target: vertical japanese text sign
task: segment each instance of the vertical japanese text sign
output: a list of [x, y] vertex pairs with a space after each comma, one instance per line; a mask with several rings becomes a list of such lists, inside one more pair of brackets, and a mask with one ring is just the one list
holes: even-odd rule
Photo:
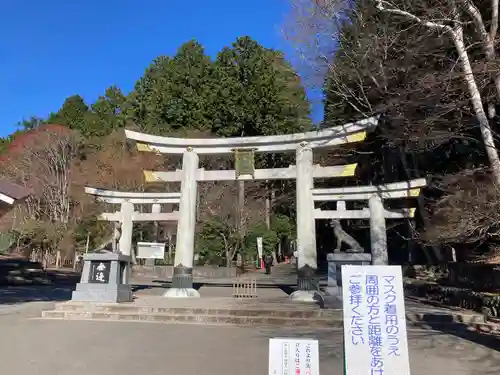
[[318, 341], [313, 339], [276, 338], [269, 339], [269, 375], [319, 375], [319, 358]]
[[263, 258], [263, 238], [261, 237], [257, 237], [257, 244], [258, 256], [259, 258]]
[[354, 266], [344, 265], [342, 271], [344, 345], [345, 375], [410, 375], [402, 277], [401, 266]]

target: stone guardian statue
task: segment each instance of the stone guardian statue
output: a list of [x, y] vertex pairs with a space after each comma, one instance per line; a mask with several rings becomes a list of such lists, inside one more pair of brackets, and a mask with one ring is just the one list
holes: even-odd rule
[[334, 234], [337, 240], [337, 245], [335, 251], [333, 252], [337, 253], [341, 251], [342, 242], [349, 246], [349, 248], [346, 252], [353, 253], [363, 253], [364, 251], [363, 247], [359, 243], [355, 238], [350, 235], [343, 229], [341, 224], [339, 220], [335, 219], [330, 221], [330, 225], [333, 229]]

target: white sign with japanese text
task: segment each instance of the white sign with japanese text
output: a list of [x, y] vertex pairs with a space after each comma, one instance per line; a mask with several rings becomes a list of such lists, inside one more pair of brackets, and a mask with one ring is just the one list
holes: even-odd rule
[[269, 342], [269, 375], [319, 375], [319, 358], [318, 341], [313, 339], [276, 338], [271, 338]]
[[361, 266], [343, 265], [342, 270], [343, 312], [345, 359], [346, 375], [387, 375], [391, 374], [410, 375], [403, 287], [401, 266], [377, 266], [371, 265]]
[[165, 247], [165, 243], [142, 242], [137, 242], [137, 254], [136, 259], [164, 259]]
[[261, 237], [257, 237], [257, 247], [259, 259], [263, 257], [263, 238]]

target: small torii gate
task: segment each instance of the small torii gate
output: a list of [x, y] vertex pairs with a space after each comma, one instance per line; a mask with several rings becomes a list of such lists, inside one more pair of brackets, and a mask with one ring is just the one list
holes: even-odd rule
[[[315, 219], [370, 219], [370, 234], [371, 242], [372, 264], [377, 265], [388, 265], [387, 237], [386, 232], [386, 219], [391, 219], [410, 218], [414, 217], [415, 208], [396, 209], [389, 210], [384, 208], [383, 200], [392, 199], [415, 198], [419, 196], [421, 189], [426, 186], [426, 178], [421, 178], [408, 181], [391, 183], [375, 186], [364, 186], [340, 188], [320, 189], [313, 189], [312, 192], [314, 202], [336, 201], [336, 210], [328, 210], [314, 209], [314, 215]], [[366, 201], [367, 199], [369, 203], [369, 208], [350, 210], [346, 210], [346, 201]]]
[[[98, 201], [113, 204], [120, 204], [120, 210], [113, 213], [104, 213], [99, 216], [100, 220], [115, 222], [115, 228], [113, 244], [113, 251], [119, 250], [122, 254], [131, 256], [132, 252], [132, 245], [133, 223], [139, 221], [143, 222], [146, 221], [159, 222], [172, 221], [177, 222], [179, 218], [179, 211], [167, 212], [161, 212], [161, 204], [179, 204], [180, 198], [180, 193], [169, 193], [163, 192], [159, 193], [141, 192], [124, 192], [107, 190], [89, 187], [84, 187], [87, 194], [95, 196]], [[134, 204], [151, 204], [152, 208], [150, 213], [139, 212], [134, 210]], [[119, 235], [118, 249], [116, 249], [116, 242]], [[121, 235], [117, 229], [121, 225]]]

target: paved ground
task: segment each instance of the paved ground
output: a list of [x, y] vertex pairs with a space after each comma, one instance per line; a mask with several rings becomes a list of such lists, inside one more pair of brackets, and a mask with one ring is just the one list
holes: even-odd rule
[[[59, 375], [135, 375], [139, 374], [220, 375], [235, 373], [242, 375], [266, 374], [268, 339], [272, 337], [313, 337], [320, 339], [320, 365], [322, 374], [342, 375], [342, 349], [341, 332], [337, 331], [298, 329], [273, 329], [134, 323], [119, 323], [80, 321], [49, 321], [29, 319], [38, 315], [46, 302], [26, 303], [0, 316], [0, 354], [0, 374]], [[475, 344], [469, 340], [481, 340], [483, 336], [473, 333], [466, 339], [440, 332], [422, 331], [409, 331], [412, 375], [424, 375], [433, 374], [446, 375], [499, 374], [500, 365], [499, 339], [489, 338], [486, 346]]]
[[[0, 374], [29, 375], [144, 375], [166, 374], [193, 375], [220, 375], [236, 373], [243, 375], [267, 374], [268, 338], [273, 337], [312, 337], [320, 340], [320, 360], [321, 374], [342, 375], [342, 335], [340, 331], [315, 330], [294, 328], [284, 329], [227, 327], [215, 326], [83, 321], [52, 321], [33, 319], [40, 316], [42, 309], [51, 309], [55, 300], [65, 300], [70, 298], [72, 286], [56, 288], [50, 287], [11, 287], [0, 290]], [[500, 374], [500, 338], [473, 332], [450, 333], [412, 330], [409, 334], [412, 375], [427, 375], [432, 374], [447, 375]], [[164, 291], [160, 288], [148, 288], [141, 293], [155, 295]], [[225, 295], [230, 289], [211, 288], [214, 296]]]

